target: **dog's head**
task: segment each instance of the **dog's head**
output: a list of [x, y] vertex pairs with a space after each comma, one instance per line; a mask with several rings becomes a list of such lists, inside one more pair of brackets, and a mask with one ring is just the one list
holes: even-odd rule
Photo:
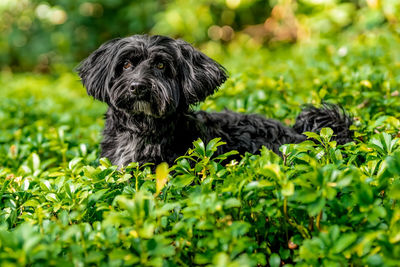
[[130, 37], [111, 40], [101, 46], [82, 62], [78, 68], [79, 75], [89, 95], [116, 108], [121, 109], [133, 114], [145, 114], [150, 116], [159, 117], [172, 113], [180, 108], [187, 109], [190, 105], [201, 101], [214, 92], [227, 78], [227, 73], [223, 67], [184, 41], [162, 36], [135, 35]]

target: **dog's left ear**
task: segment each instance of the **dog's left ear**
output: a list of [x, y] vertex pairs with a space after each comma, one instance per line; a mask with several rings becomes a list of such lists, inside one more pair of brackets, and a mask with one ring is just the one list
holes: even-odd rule
[[181, 52], [182, 68], [181, 73], [182, 77], [181, 78], [184, 97], [185, 97], [187, 104], [192, 104], [203, 101], [207, 96], [212, 94], [221, 84], [225, 82], [228, 77], [228, 75], [224, 67], [204, 54], [197, 50], [189, 44], [182, 40], [177, 40]]
[[102, 45], [87, 58], [81, 62], [77, 69], [76, 69], [81, 79], [84, 86], [86, 87], [88, 95], [90, 95], [99, 100], [105, 102], [109, 103], [108, 88], [112, 74], [111, 70], [113, 65], [116, 58], [117, 49], [115, 49], [120, 39], [118, 38], [107, 42]]

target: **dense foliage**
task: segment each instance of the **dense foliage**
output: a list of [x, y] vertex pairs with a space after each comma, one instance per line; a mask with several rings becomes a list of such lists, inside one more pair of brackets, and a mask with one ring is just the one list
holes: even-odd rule
[[152, 173], [151, 168], [133, 163], [119, 170], [106, 159], [97, 159], [105, 105], [87, 97], [75, 74], [68, 71], [48, 76], [3, 72], [0, 77], [0, 227], [0, 261], [2, 266], [89, 265], [191, 266], [196, 265], [231, 266], [366, 266], [397, 266], [400, 261], [400, 97], [399, 38], [388, 26], [358, 34], [344, 33], [333, 40], [299, 44], [267, 50], [243, 36], [224, 50], [212, 43], [203, 48], [209, 55], [218, 59], [231, 73], [231, 77], [221, 89], [198, 108], [220, 110], [225, 107], [241, 112], [256, 112], [292, 124], [302, 105], [306, 103], [319, 104], [323, 101], [338, 103], [354, 115], [355, 142], [342, 146], [330, 141], [332, 133], [328, 128], [317, 134], [308, 133], [310, 139], [304, 143], [282, 146], [283, 159], [264, 148], [259, 155], [244, 154], [240, 162], [221, 163], [228, 155], [214, 157], [213, 153], [224, 141], [216, 139], [205, 145], [201, 140], [195, 141], [192, 149], [169, 168], [162, 164]]
[[257, 42], [271, 45], [294, 42], [307, 39], [311, 36], [329, 36], [351, 27], [357, 29], [370, 29], [389, 22], [394, 31], [399, 31], [400, 2], [395, 0], [254, 0], [87, 0], [0, 0], [0, 69], [9, 68], [19, 71], [33, 70], [43, 73], [51, 71], [53, 67], [60, 63], [74, 65], [105, 41], [117, 37], [146, 33], [161, 34], [182, 38], [197, 45], [205, 43], [217, 44], [234, 42], [237, 36], [243, 34], [249, 36]]

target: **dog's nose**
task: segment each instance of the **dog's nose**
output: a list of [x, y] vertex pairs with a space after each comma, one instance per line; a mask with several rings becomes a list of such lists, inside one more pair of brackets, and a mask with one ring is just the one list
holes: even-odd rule
[[143, 83], [137, 82], [132, 82], [130, 88], [132, 92], [141, 92], [145, 89], [145, 85]]

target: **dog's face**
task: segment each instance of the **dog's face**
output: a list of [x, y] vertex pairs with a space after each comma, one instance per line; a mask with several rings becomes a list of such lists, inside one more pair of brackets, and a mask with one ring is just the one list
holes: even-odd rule
[[161, 36], [134, 35], [126, 38], [112, 40], [104, 44], [83, 61], [78, 68], [79, 75], [89, 95], [108, 104], [113, 107], [134, 114], [143, 114], [155, 117], [162, 117], [172, 113], [179, 109], [187, 109], [190, 105], [203, 100], [212, 93], [226, 80], [227, 76], [225, 69], [216, 62], [194, 48], [189, 44], [183, 41]]

